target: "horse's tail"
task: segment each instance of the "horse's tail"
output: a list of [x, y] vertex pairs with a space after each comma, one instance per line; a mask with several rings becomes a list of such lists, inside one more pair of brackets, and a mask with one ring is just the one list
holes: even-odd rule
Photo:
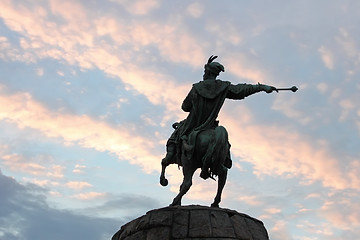
[[219, 167], [221, 167], [225, 165], [226, 158], [228, 155], [229, 147], [228, 138], [228, 134], [225, 128], [221, 126], [217, 126], [214, 130], [212, 135], [209, 141], [205, 155], [203, 156], [202, 163], [210, 166], [210, 171], [211, 175], [217, 175]]
[[225, 160], [228, 155], [229, 150], [228, 133], [226, 129], [222, 126], [217, 126], [219, 127], [216, 127], [214, 131], [215, 131], [215, 152], [212, 154], [217, 157], [220, 164], [224, 165]]

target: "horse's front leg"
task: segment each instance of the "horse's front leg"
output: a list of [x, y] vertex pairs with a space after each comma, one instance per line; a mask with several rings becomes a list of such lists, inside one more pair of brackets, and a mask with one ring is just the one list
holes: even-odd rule
[[167, 152], [165, 157], [161, 160], [162, 169], [160, 177], [160, 183], [162, 186], [166, 186], [168, 185], [168, 181], [165, 176], [165, 170], [168, 165], [174, 163], [175, 153], [175, 144], [168, 144], [167, 148]]
[[165, 176], [165, 170], [168, 165], [163, 163], [160, 165], [162, 165], [162, 169], [160, 177], [160, 183], [162, 186], [166, 186], [168, 185], [168, 181]]
[[180, 187], [180, 190], [178, 194], [173, 200], [173, 202], [169, 205], [172, 206], [180, 206], [182, 198], [190, 188], [192, 184], [192, 178], [196, 168], [192, 167], [189, 168], [185, 166], [183, 166], [183, 174], [184, 176], [183, 181]]
[[227, 173], [228, 169], [224, 166], [221, 164], [219, 171], [218, 180], [218, 186], [217, 193], [214, 199], [214, 201], [211, 205], [211, 207], [219, 207], [219, 202], [220, 204], [222, 192], [226, 182], [227, 177]]

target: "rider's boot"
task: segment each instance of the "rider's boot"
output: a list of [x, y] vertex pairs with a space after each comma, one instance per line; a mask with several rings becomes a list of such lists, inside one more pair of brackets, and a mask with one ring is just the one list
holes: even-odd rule
[[210, 177], [210, 175], [209, 168], [205, 166], [204, 165], [201, 169], [200, 177], [206, 180], [206, 179]]

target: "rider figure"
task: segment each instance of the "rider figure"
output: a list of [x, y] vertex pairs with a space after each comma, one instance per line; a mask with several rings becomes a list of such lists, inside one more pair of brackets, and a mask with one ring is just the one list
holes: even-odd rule
[[[174, 131], [167, 142], [167, 153], [161, 163], [164, 167], [175, 162], [181, 166], [182, 159], [186, 158], [191, 159], [194, 148], [196, 148], [196, 136], [202, 131], [209, 129], [214, 129], [219, 125], [216, 119], [223, 104], [226, 98], [230, 99], [239, 100], [258, 92], [263, 91], [269, 93], [277, 91], [275, 87], [261, 84], [240, 84], [234, 85], [229, 82], [216, 79], [220, 72], [225, 72], [224, 66], [217, 62], [212, 62], [218, 56], [211, 56], [204, 68], [203, 81], [193, 84], [192, 88], [183, 102], [182, 106], [182, 110], [189, 113], [186, 119], [178, 123], [173, 124]], [[200, 176], [205, 179], [209, 178], [212, 175], [210, 162], [203, 162]], [[225, 167], [230, 168], [231, 164], [230, 153], [228, 153], [227, 161], [225, 163]]]

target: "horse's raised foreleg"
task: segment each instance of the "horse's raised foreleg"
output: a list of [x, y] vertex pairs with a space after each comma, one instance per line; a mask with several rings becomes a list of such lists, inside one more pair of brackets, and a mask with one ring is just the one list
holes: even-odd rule
[[169, 205], [172, 206], [180, 206], [181, 204], [181, 200], [182, 198], [190, 188], [192, 184], [192, 178], [196, 168], [193, 167], [189, 168], [183, 167], [183, 174], [184, 176], [183, 181], [180, 187], [180, 190], [178, 194], [173, 200], [173, 202]]
[[175, 157], [175, 144], [168, 144], [167, 147], [167, 151], [166, 156], [162, 159], [161, 163], [162, 167], [162, 169], [160, 177], [160, 183], [162, 186], [166, 186], [168, 185], [168, 181], [165, 176], [165, 171], [166, 167], [170, 164], [175, 163], [174, 159]]
[[165, 170], [168, 165], [169, 164], [166, 164], [162, 162], [161, 165], [162, 165], [162, 169], [160, 177], [160, 183], [162, 186], [166, 186], [168, 185], [168, 181], [165, 176]]
[[214, 199], [214, 201], [211, 205], [211, 207], [219, 207], [219, 202], [220, 204], [222, 192], [226, 182], [227, 176], [227, 168], [221, 164], [218, 175], [218, 186], [217, 193]]

